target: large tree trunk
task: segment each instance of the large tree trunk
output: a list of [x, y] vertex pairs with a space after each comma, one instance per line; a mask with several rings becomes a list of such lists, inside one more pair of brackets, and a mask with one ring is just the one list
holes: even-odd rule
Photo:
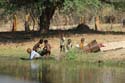
[[47, 17], [49, 15], [44, 14], [43, 16], [43, 13], [40, 17], [40, 27], [39, 32], [42, 33], [47, 33], [49, 30], [50, 25], [50, 21], [51, 19]]
[[42, 10], [42, 13], [40, 17], [40, 27], [39, 32], [42, 33], [47, 33], [49, 31], [50, 23], [51, 20], [54, 13], [56, 9], [56, 6], [52, 5], [54, 4], [47, 6], [47, 4], [44, 4], [46, 8]]

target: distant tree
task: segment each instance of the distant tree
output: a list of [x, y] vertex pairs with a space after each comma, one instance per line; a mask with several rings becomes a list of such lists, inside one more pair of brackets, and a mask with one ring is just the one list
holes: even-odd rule
[[125, 11], [125, 0], [99, 0], [103, 3], [106, 3], [111, 5], [112, 7], [113, 5], [116, 10], [122, 9], [121, 10]]
[[[111, 6], [112, 8], [113, 9], [116, 11], [125, 12], [125, 0], [99, 0], [103, 3], [101, 4], [105, 4], [105, 3]], [[113, 27], [113, 23], [115, 19], [113, 12], [113, 10], [112, 11], [112, 12], [110, 16], [109, 17], [109, 21], [111, 25], [111, 30]]]

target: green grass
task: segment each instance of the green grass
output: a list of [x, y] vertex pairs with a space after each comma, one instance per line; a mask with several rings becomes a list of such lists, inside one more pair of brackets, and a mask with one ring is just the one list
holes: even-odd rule
[[95, 62], [93, 61], [99, 60], [99, 58], [101, 54], [100, 52], [96, 53], [86, 53], [80, 50], [76, 49], [73, 49], [69, 51], [66, 53], [66, 55], [65, 59], [67, 60], [80, 61], [87, 62], [85, 61], [90, 62]]
[[4, 56], [13, 57], [27, 57], [28, 55], [25, 50], [24, 48], [20, 47], [1, 47], [0, 50], [0, 56]]
[[68, 61], [73, 62], [80, 63], [95, 64], [99, 65], [97, 64], [102, 65], [111, 65], [120, 66], [124, 66], [125, 64], [125, 60], [113, 60], [109, 59], [105, 60], [105, 59], [101, 57], [104, 56], [104, 53], [100, 52], [96, 53], [87, 53], [80, 51], [77, 49], [73, 49], [71, 50], [67, 53], [66, 54], [64, 61], [65, 62], [66, 61], [70, 62]]
[[[110, 60], [105, 60], [100, 56], [103, 56], [103, 53], [100, 52], [96, 53], [86, 53], [82, 51], [80, 51], [77, 49], [73, 49], [71, 50], [66, 53], [65, 52], [65, 57], [58, 61], [59, 63], [63, 64], [63, 63], [65, 64], [69, 63], [73, 64], [71, 63], [81, 64], [81, 63], [98, 65], [98, 64], [101, 65], [109, 65], [124, 66], [125, 64], [125, 60], [118, 61], [114, 60], [112, 60], [108, 59]], [[0, 55], [1, 57], [6, 56], [4, 57], [18, 58], [23, 57], [25, 58], [30, 56], [27, 54], [26, 49], [25, 49], [22, 47], [1, 47], [0, 50]], [[56, 63], [58, 62], [54, 59], [43, 59], [39, 61], [45, 62]], [[99, 62], [100, 61], [102, 62]]]

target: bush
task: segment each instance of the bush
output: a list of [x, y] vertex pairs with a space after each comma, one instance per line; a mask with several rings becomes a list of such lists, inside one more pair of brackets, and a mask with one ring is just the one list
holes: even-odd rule
[[66, 57], [64, 57], [68, 60], [75, 60], [77, 57], [78, 53], [77, 49], [73, 49], [69, 50], [66, 54]]

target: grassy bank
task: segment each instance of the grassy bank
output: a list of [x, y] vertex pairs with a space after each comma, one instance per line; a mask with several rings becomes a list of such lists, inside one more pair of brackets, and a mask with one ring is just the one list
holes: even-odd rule
[[[74, 62], [79, 64], [80, 63], [86, 63], [97, 64], [97, 65], [99, 64], [116, 65], [116, 64], [120, 66], [124, 64], [125, 66], [125, 49], [115, 50], [110, 51], [106, 52], [90, 53], [85, 53], [81, 51], [80, 51], [77, 49], [73, 49], [67, 53], [60, 53], [59, 50], [59, 38], [55, 37], [51, 38], [52, 37], [48, 38], [46, 39], [48, 39], [50, 44], [52, 47], [52, 56], [57, 58], [55, 59], [57, 60], [52, 60], [52, 62], [54, 62], [58, 61], [62, 63], [64, 62], [65, 63], [73, 62], [74, 64]], [[27, 48], [32, 48], [35, 43], [38, 42], [39, 39], [34, 39], [34, 40], [26, 42], [19, 42], [15, 43], [11, 42], [7, 43], [0, 43], [0, 60], [3, 57], [8, 57], [13, 59], [14, 58], [19, 59], [21, 57], [28, 58], [29, 56], [26, 51]], [[78, 44], [79, 43], [81, 38], [84, 37], [86, 39], [85, 42], [85, 43], [89, 43], [91, 40], [95, 39], [100, 43], [114, 42], [119, 41], [124, 41], [125, 39], [124, 35], [105, 35], [97, 34], [99, 35], [95, 34], [96, 35], [92, 34], [82, 34], [78, 35], [74, 35], [66, 38], [68, 39], [68, 38], [72, 39], [74, 45]], [[51, 60], [43, 60], [42, 58], [42, 61], [48, 61], [46, 62], [50, 61], [51, 63]], [[66, 57], [62, 57], [63, 54]]]
[[[42, 58], [42, 61], [46, 62], [46, 61], [51, 63], [52, 61], [53, 63], [57, 61], [61, 63], [65, 63], [64, 64], [68, 63], [75, 64], [73, 63], [79, 64], [83, 63], [98, 65], [111, 65], [120, 66], [124, 66], [125, 64], [125, 60], [124, 58], [118, 59], [120, 58], [109, 58], [112, 56], [105, 57], [106, 52], [105, 54], [105, 52], [91, 53], [86, 53], [82, 51], [80, 51], [77, 49], [73, 49], [68, 52], [66, 53], [61, 53], [61, 55], [59, 56], [54, 56], [54, 53], [52, 56], [55, 58], [53, 59], [47, 59], [43, 60]], [[9, 47], [5, 46], [7, 47], [1, 47], [0, 50], [1, 50], [0, 53], [0, 57], [8, 57], [12, 59], [12, 58], [17, 59], [19, 59], [21, 57], [28, 58], [29, 55], [27, 54], [25, 50], [26, 50], [24, 47], [20, 46], [16, 47], [18, 46], [13, 46]], [[7, 59], [3, 58], [6, 60], [9, 60]]]
[[102, 52], [94, 53], [86, 53], [78, 50], [78, 49], [74, 49], [72, 50], [67, 53], [66, 54], [65, 59], [63, 60], [69, 61], [73, 61], [74, 63], [74, 61], [78, 63], [86, 63], [97, 64], [104, 65], [102, 64], [111, 65], [115, 65], [120, 66], [125, 65], [125, 60], [123, 55], [123, 58], [121, 58], [122, 54], [121, 57], [119, 54], [116, 58], [116, 55], [112, 56], [114, 55], [110, 56], [111, 55], [108, 56], [109, 53]]
[[0, 56], [11, 57], [18, 57], [16, 58], [23, 57], [28, 57], [28, 54], [27, 54], [25, 49], [22, 47], [10, 46], [11, 47], [8, 46], [4, 46], [6, 47], [1, 47], [0, 50]]

